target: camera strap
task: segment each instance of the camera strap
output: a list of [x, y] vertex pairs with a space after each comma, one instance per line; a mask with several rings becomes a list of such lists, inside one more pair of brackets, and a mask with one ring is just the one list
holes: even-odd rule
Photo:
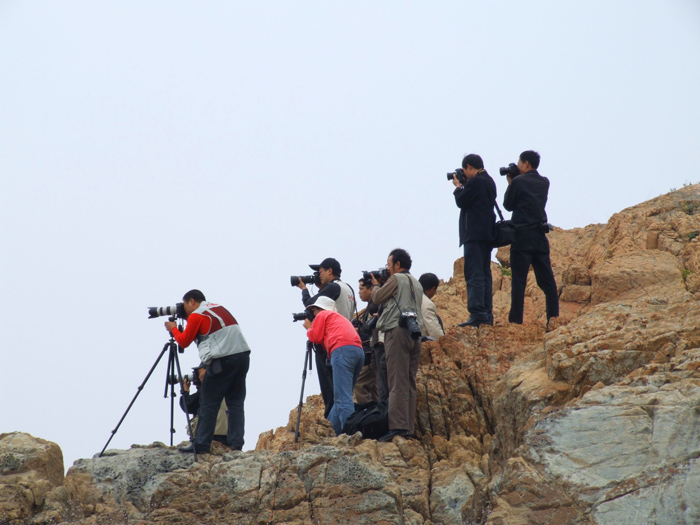
[[500, 208], [497, 203], [495, 194], [493, 192], [491, 188], [489, 186], [489, 193], [493, 196], [494, 202], [494, 206], [500, 219], [500, 221], [504, 221], [504, 218], [500, 209]]

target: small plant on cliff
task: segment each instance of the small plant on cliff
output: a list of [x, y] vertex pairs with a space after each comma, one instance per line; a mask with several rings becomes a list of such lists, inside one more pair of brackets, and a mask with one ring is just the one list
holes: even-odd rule
[[681, 211], [682, 211], [688, 215], [694, 215], [700, 208], [700, 202], [695, 201], [692, 201], [684, 203], [681, 206]]
[[510, 269], [503, 266], [500, 267], [500, 268], [503, 276], [511, 276], [511, 271]]
[[689, 269], [684, 267], [682, 271], [682, 277], [684, 281], [685, 282], [690, 275], [694, 273], [691, 269], [690, 271]]
[[688, 235], [689, 240], [691, 240], [697, 237], [700, 233], [700, 232], [696, 231], [692, 231], [694, 232], [690, 232]]

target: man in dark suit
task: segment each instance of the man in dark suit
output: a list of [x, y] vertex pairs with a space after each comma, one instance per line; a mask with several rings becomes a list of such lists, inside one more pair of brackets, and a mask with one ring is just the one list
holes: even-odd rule
[[464, 273], [467, 286], [469, 319], [458, 326], [477, 326], [484, 324], [493, 325], [492, 300], [492, 279], [490, 266], [492, 245], [496, 235], [494, 207], [497, 193], [495, 183], [486, 171], [481, 156], [469, 153], [462, 161], [462, 169], [466, 180], [463, 185], [457, 177], [453, 177], [455, 202], [460, 209], [459, 227], [460, 237], [460, 246], [464, 245]]
[[508, 175], [507, 180], [509, 185], [504, 197], [504, 209], [513, 212], [511, 219], [515, 228], [515, 238], [510, 250], [510, 259], [512, 276], [511, 295], [511, 307], [508, 322], [522, 324], [525, 292], [529, 267], [533, 267], [537, 283], [545, 294], [546, 300], [547, 326], [551, 317], [558, 317], [559, 313], [558, 291], [551, 265], [549, 244], [546, 234], [548, 230], [545, 208], [548, 196], [549, 180], [538, 173], [537, 169], [540, 162], [540, 156], [537, 152], [529, 150], [520, 154], [518, 165], [520, 174], [514, 177]]

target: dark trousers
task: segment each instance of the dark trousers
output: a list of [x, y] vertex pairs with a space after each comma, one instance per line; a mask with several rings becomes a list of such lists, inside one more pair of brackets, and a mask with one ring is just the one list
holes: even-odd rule
[[530, 266], [533, 268], [537, 284], [544, 293], [546, 298], [546, 307], [547, 319], [559, 316], [558, 290], [551, 265], [549, 243], [544, 233], [537, 228], [523, 231], [517, 230], [515, 240], [511, 247], [510, 258], [512, 276], [511, 295], [511, 307], [509, 315], [509, 322], [516, 323], [523, 323], [524, 299], [528, 273]]
[[334, 402], [334, 395], [333, 374], [329, 359], [326, 351], [322, 349], [318, 345], [319, 350], [314, 347], [316, 367], [321, 393], [324, 403], [324, 417], [328, 418], [329, 414]]
[[408, 328], [398, 327], [386, 331], [385, 336], [385, 347], [389, 389], [388, 421], [390, 430], [407, 430], [412, 434], [415, 429], [416, 391], [416, 377], [420, 361], [421, 347], [421, 341], [412, 339]]
[[464, 243], [464, 273], [467, 286], [467, 305], [470, 316], [478, 320], [493, 320], [493, 299], [491, 265], [491, 258], [492, 242], [468, 241]]
[[214, 435], [217, 417], [222, 400], [225, 399], [228, 411], [228, 429], [227, 438], [229, 447], [235, 450], [241, 450], [244, 443], [244, 402], [246, 395], [246, 378], [249, 367], [249, 359], [250, 351], [226, 356], [218, 359], [221, 365], [221, 371], [215, 375], [210, 372], [212, 366], [208, 366], [200, 390], [200, 407], [198, 413], [198, 423], [195, 433], [194, 445], [197, 451], [209, 451]]
[[386, 404], [389, 398], [389, 392], [385, 346], [383, 343], [378, 343], [372, 347], [374, 351], [374, 356], [376, 363], [376, 375], [377, 391], [379, 402]]

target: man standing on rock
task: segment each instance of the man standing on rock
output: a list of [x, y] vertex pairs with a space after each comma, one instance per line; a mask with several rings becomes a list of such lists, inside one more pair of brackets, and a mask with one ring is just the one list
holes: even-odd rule
[[186, 452], [209, 453], [215, 430], [217, 417], [222, 400], [225, 399], [228, 410], [228, 424], [227, 441], [230, 448], [234, 450], [241, 450], [244, 443], [244, 402], [246, 394], [246, 377], [249, 367], [250, 349], [236, 320], [227, 309], [215, 303], [207, 302], [203, 293], [198, 290], [190, 290], [183, 296], [183, 305], [187, 318], [187, 325], [184, 332], [179, 331], [175, 322], [166, 322], [165, 326], [180, 346], [186, 349], [194, 340], [198, 347], [200, 359], [206, 368], [200, 389], [200, 405], [194, 443], [178, 450]]
[[[311, 269], [318, 273], [318, 278], [320, 282], [319, 290], [316, 295], [312, 296], [304, 283], [300, 278], [297, 286], [302, 290], [302, 301], [305, 307], [315, 303], [318, 297], [325, 296], [335, 301], [336, 311], [348, 320], [352, 320], [356, 312], [356, 304], [354, 290], [347, 284], [340, 280], [342, 270], [339, 262], [333, 258], [326, 258], [318, 265], [308, 265]], [[333, 372], [326, 351], [314, 346], [315, 360], [320, 389], [324, 403], [324, 417], [328, 418], [334, 402]]]
[[464, 272], [467, 289], [467, 305], [470, 315], [467, 321], [459, 324], [460, 327], [472, 326], [477, 327], [482, 324], [493, 325], [493, 300], [491, 266], [491, 252], [496, 235], [494, 209], [497, 192], [495, 183], [485, 169], [482, 158], [474, 153], [465, 156], [462, 162], [462, 170], [466, 180], [463, 184], [456, 175], [452, 180], [455, 186], [454, 194], [456, 203], [460, 210], [459, 224], [460, 246], [464, 245]]
[[522, 324], [526, 283], [529, 269], [532, 265], [538, 286], [545, 292], [546, 302], [547, 328], [551, 318], [559, 315], [558, 292], [550, 261], [550, 247], [546, 234], [549, 230], [545, 208], [548, 196], [549, 180], [538, 173], [537, 169], [540, 162], [540, 156], [536, 151], [529, 150], [521, 153], [518, 162], [519, 175], [507, 177], [508, 185], [504, 198], [504, 208], [512, 212], [512, 221], [515, 228], [515, 237], [510, 249], [510, 260], [512, 276], [511, 295], [511, 307], [508, 322]]
[[381, 287], [376, 276], [372, 275], [373, 288], [371, 296], [373, 303], [385, 306], [377, 323], [377, 329], [385, 332], [385, 348], [389, 393], [388, 417], [389, 431], [378, 441], [390, 441], [396, 436], [408, 437], [414, 433], [416, 402], [416, 376], [420, 360], [421, 346], [420, 331], [417, 335], [409, 329], [410, 318], [414, 320], [422, 331], [423, 325], [421, 308], [423, 295], [423, 290], [419, 281], [409, 273], [412, 262], [408, 251], [401, 249], [395, 249], [388, 255], [387, 268], [390, 276]]

